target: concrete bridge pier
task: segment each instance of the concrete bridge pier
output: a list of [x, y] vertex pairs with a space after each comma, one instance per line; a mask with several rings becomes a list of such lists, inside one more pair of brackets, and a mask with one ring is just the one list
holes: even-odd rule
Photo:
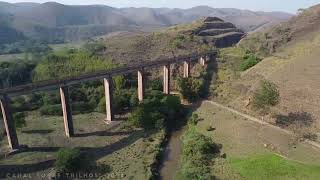
[[70, 99], [69, 94], [69, 88], [65, 86], [60, 88], [61, 103], [62, 107], [63, 115], [65, 131], [67, 137], [72, 137], [74, 134], [73, 124], [72, 115], [72, 111]]
[[105, 97], [106, 101], [106, 115], [107, 115], [106, 119], [107, 123], [113, 121], [114, 118], [112, 106], [113, 100], [113, 82], [112, 77], [106, 77], [108, 78], [104, 78]]
[[8, 140], [9, 146], [12, 150], [19, 149], [19, 145], [18, 138], [16, 132], [14, 121], [11, 108], [10, 105], [10, 100], [8, 96], [6, 95], [2, 95], [4, 96], [0, 96], [0, 103], [5, 127]]
[[190, 62], [188, 61], [184, 61], [184, 72], [183, 76], [184, 78], [188, 78], [190, 74]]
[[168, 65], [163, 66], [163, 93], [166, 94], [170, 94], [170, 64], [166, 64]]
[[145, 92], [144, 77], [144, 70], [142, 69], [138, 71], [138, 98], [139, 102], [142, 102], [144, 99]]
[[205, 66], [206, 60], [204, 57], [200, 57], [199, 61], [200, 65]]

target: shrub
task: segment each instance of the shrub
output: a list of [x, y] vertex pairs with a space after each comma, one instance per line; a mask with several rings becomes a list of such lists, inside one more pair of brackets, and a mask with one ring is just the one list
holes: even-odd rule
[[60, 96], [61, 95], [57, 92], [53, 93], [45, 93], [42, 98], [44, 106], [45, 105], [50, 105], [59, 104], [61, 100]]
[[183, 138], [183, 142], [184, 146], [183, 151], [183, 156], [186, 160], [190, 160], [191, 158], [195, 159], [200, 158], [197, 160], [208, 160], [212, 158], [214, 154], [219, 153], [220, 151], [219, 146], [214, 143], [210, 137], [207, 137], [197, 132], [195, 127], [194, 126], [190, 126], [187, 132]]
[[[113, 109], [114, 113], [118, 113], [127, 108], [136, 106], [138, 104], [138, 100], [137, 95], [135, 90], [123, 89], [121, 90], [116, 90], [113, 94]], [[107, 112], [106, 111], [106, 106], [105, 97], [103, 96], [100, 100], [96, 108], [96, 111], [103, 113]]]
[[19, 113], [15, 113], [13, 114], [13, 118], [15, 123], [15, 127], [18, 129], [23, 127], [26, 126], [25, 115], [23, 112], [17, 112]]
[[248, 55], [250, 56], [246, 56], [245, 55], [244, 60], [240, 65], [240, 70], [243, 71], [244, 71], [254, 66], [260, 62], [260, 60], [256, 57], [253, 55]]
[[171, 47], [175, 49], [179, 49], [183, 47], [182, 44], [184, 43], [180, 40], [174, 40], [173, 42], [172, 40]]
[[171, 95], [168, 95], [161, 99], [161, 103], [163, 104], [163, 108], [161, 109], [162, 113], [166, 115], [166, 117], [170, 120], [175, 120], [180, 118], [176, 116], [181, 113], [182, 107], [181, 102], [179, 97]]
[[190, 161], [186, 162], [185, 162], [181, 168], [180, 172], [178, 173], [177, 178], [179, 180], [207, 180], [214, 179], [211, 174], [211, 172], [210, 167], [203, 164], [198, 165], [196, 166]]
[[43, 104], [42, 95], [38, 93], [34, 93], [27, 96], [28, 109], [31, 110], [35, 110], [40, 108]]
[[200, 98], [202, 93], [203, 93], [203, 89], [204, 83], [203, 79], [198, 79], [191, 77], [187, 78], [178, 78], [177, 85], [178, 83], [178, 89], [184, 99], [186, 99], [191, 102], [193, 102], [199, 99]]
[[197, 124], [200, 120], [198, 114], [194, 113], [192, 115], [188, 120], [188, 124], [191, 125], [197, 125]]
[[153, 90], [155, 90], [162, 91], [163, 87], [162, 81], [159, 79], [155, 79], [151, 81], [149, 85], [149, 88]]
[[28, 110], [28, 106], [24, 97], [22, 96], [20, 96], [15, 98], [11, 101], [13, 101], [12, 104], [12, 110], [15, 111], [21, 112], [22, 111], [26, 111]]
[[278, 104], [279, 102], [280, 97], [279, 92], [276, 85], [272, 82], [264, 80], [260, 82], [260, 88], [255, 92], [253, 100], [253, 103], [256, 108], [264, 108], [268, 106], [274, 106]]
[[102, 113], [106, 113], [106, 102], [105, 97], [102, 97], [99, 102], [97, 106], [96, 111]]
[[183, 47], [183, 43], [184, 43], [186, 39], [183, 35], [179, 35], [174, 39], [173, 39], [171, 43], [171, 47], [175, 49], [179, 49]]
[[88, 103], [86, 102], [82, 102], [83, 101], [79, 102], [73, 102], [72, 105], [72, 110], [74, 114], [88, 113], [89, 112], [93, 110], [92, 106]]
[[122, 109], [123, 111], [123, 108], [130, 107], [130, 96], [131, 98], [129, 90], [123, 89], [125, 90], [119, 90], [114, 92], [113, 97], [113, 109], [115, 113], [120, 112], [121, 112]]
[[134, 107], [138, 105], [139, 101], [138, 98], [137, 93], [138, 92], [134, 91], [131, 93], [130, 102], [130, 107]]
[[154, 129], [152, 128], [160, 129], [164, 127], [164, 117], [161, 113], [157, 112], [149, 112], [147, 108], [143, 106], [140, 106], [132, 112], [129, 116], [128, 121], [133, 125], [137, 127], [142, 127], [145, 129]]
[[138, 106], [129, 116], [128, 121], [133, 125], [138, 127], [142, 127], [146, 129], [161, 129], [165, 127], [167, 122], [172, 120], [181, 118], [178, 115], [181, 109], [181, 103], [179, 97], [170, 96], [164, 96], [161, 91], [151, 91], [147, 93], [146, 98], [143, 103], [138, 105]]
[[243, 61], [240, 65], [240, 70], [243, 71], [244, 71], [254, 66], [260, 62], [260, 59], [253, 54], [249, 51], [246, 51], [246, 53], [243, 58]]
[[205, 136], [197, 132], [195, 125], [190, 124], [188, 129], [183, 137], [182, 163], [181, 169], [178, 175], [177, 179], [212, 179], [211, 171], [212, 161], [211, 161], [216, 155], [220, 153], [220, 147], [213, 142], [211, 138]]
[[81, 155], [80, 150], [76, 149], [63, 148], [59, 150], [57, 155], [57, 159], [54, 165], [55, 167], [58, 171], [67, 172], [72, 172], [76, 171], [80, 169], [86, 165], [86, 159], [85, 157]]
[[46, 105], [42, 106], [39, 110], [41, 115], [54, 115], [58, 116], [62, 115], [62, 109], [61, 104], [57, 104], [53, 105]]

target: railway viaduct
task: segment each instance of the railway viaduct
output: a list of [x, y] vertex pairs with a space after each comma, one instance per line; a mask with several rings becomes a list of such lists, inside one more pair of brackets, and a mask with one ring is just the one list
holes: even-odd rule
[[116, 68], [111, 70], [103, 71], [57, 80], [44, 81], [0, 90], [0, 103], [6, 132], [10, 149], [12, 150], [16, 150], [20, 148], [13, 117], [12, 110], [10, 106], [10, 97], [12, 97], [40, 91], [47, 91], [56, 89], [60, 90], [61, 101], [64, 123], [65, 133], [67, 137], [72, 137], [74, 133], [71, 104], [69, 96], [69, 87], [73, 85], [91, 81], [100, 80], [104, 81], [106, 105], [106, 120], [109, 122], [113, 121], [114, 117], [112, 110], [112, 94], [113, 86], [112, 77], [118, 75], [126, 74], [134, 72], [138, 72], [138, 98], [141, 103], [143, 101], [145, 93], [145, 82], [144, 73], [147, 69], [159, 67], [163, 67], [163, 93], [170, 94], [170, 65], [182, 63], [184, 68], [183, 75], [185, 77], [189, 77], [190, 73], [190, 63], [193, 61], [199, 61], [200, 64], [204, 66], [208, 61], [216, 55], [216, 51], [213, 52], [199, 53], [167, 59], [160, 59], [146, 63], [123, 67]]

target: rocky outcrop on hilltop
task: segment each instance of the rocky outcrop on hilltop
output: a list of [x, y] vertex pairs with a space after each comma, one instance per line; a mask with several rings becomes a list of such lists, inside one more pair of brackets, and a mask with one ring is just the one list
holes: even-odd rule
[[203, 39], [212, 45], [217, 46], [215, 47], [221, 48], [231, 46], [239, 42], [241, 39], [245, 34], [244, 32], [231, 23], [227, 22], [225, 22], [221, 19], [216, 17], [208, 17], [204, 19], [203, 18], [201, 25], [193, 31], [193, 34], [199, 36], [203, 37]]

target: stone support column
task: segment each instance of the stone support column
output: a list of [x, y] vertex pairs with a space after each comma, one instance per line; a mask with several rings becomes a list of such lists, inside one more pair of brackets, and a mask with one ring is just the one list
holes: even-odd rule
[[18, 138], [16, 132], [15, 125], [12, 112], [10, 105], [10, 100], [8, 96], [6, 95], [2, 95], [4, 96], [0, 96], [0, 102], [3, 118], [5, 128], [8, 140], [9, 146], [12, 150], [19, 149], [19, 145]]
[[145, 92], [144, 77], [144, 73], [143, 71], [145, 70], [141, 69], [143, 70], [139, 70], [138, 73], [138, 98], [139, 102], [142, 102], [144, 99]]
[[112, 106], [113, 100], [113, 82], [112, 77], [107, 77], [109, 78], [104, 78], [105, 97], [106, 101], [106, 116], [107, 114], [106, 120], [107, 122], [111, 122], [114, 118]]
[[166, 65], [163, 68], [163, 93], [168, 94], [170, 94], [170, 64]]
[[184, 78], [188, 78], [190, 74], [190, 62], [188, 61], [184, 61], [184, 72], [183, 76]]
[[73, 124], [72, 115], [72, 111], [70, 99], [69, 95], [69, 91], [68, 87], [61, 87], [60, 90], [61, 102], [63, 115], [65, 131], [67, 137], [72, 137], [74, 134]]

